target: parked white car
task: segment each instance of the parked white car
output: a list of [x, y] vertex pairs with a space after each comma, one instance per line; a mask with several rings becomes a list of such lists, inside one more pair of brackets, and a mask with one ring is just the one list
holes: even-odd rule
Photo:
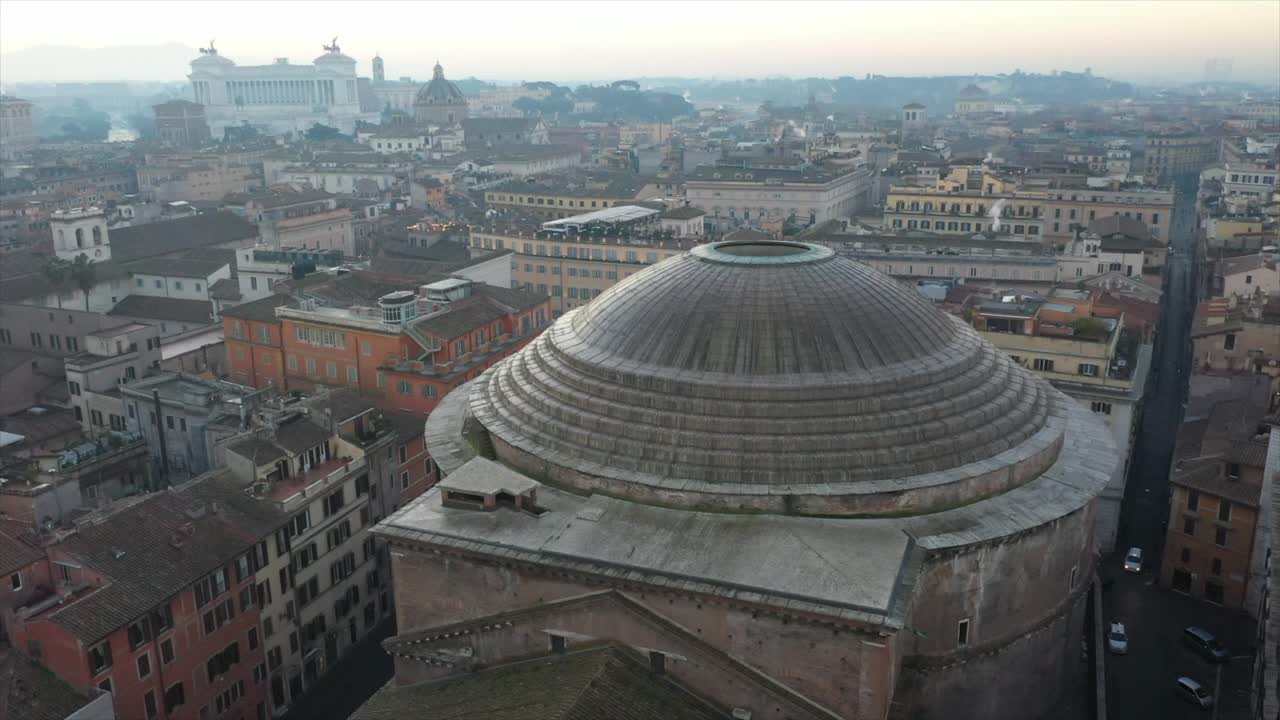
[[1126, 554], [1123, 565], [1123, 569], [1128, 572], [1139, 573], [1142, 571], [1142, 564], [1143, 554], [1141, 548], [1135, 547], [1131, 547]]
[[1125, 625], [1118, 622], [1112, 622], [1107, 635], [1107, 646], [1109, 651], [1115, 654], [1127, 654], [1128, 639]]

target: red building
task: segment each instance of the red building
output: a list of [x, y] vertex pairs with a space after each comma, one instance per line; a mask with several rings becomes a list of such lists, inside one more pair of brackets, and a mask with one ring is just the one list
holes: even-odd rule
[[304, 301], [275, 296], [224, 311], [224, 329], [231, 380], [258, 388], [275, 387], [285, 390], [305, 390], [321, 385], [355, 388], [383, 409], [409, 412], [421, 416], [430, 412], [445, 394], [526, 345], [550, 320], [550, 298], [527, 291], [502, 288], [452, 277], [414, 289], [413, 279], [359, 272], [334, 278], [326, 289], [311, 284], [293, 290], [308, 297]]
[[13, 646], [81, 691], [99, 687], [113, 692], [118, 717], [132, 719], [195, 720], [212, 717], [265, 718], [267, 693], [265, 654], [257, 604], [262, 592], [253, 575], [266, 559], [266, 539], [284, 522], [283, 516], [265, 510], [238, 490], [210, 482], [193, 482], [180, 490], [152, 494], [95, 522], [82, 524], [73, 534], [50, 546], [20, 570], [27, 591], [18, 608], [5, 608], [5, 626]]

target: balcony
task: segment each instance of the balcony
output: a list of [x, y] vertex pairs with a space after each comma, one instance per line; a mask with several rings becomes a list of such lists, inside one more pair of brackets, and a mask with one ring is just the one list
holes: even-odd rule
[[301, 501], [309, 499], [327, 490], [351, 474], [361, 470], [368, 464], [364, 456], [354, 459], [346, 457], [332, 459], [310, 469], [304, 473], [271, 483], [268, 496], [270, 500], [285, 506], [286, 511], [294, 509]]

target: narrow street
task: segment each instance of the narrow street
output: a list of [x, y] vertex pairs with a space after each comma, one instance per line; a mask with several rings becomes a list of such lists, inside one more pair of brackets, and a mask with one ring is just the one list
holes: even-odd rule
[[[1132, 473], [1124, 497], [1116, 555], [1103, 561], [1105, 622], [1124, 621], [1129, 634], [1129, 655], [1106, 655], [1108, 718], [1166, 718], [1173, 720], [1211, 715], [1174, 695], [1176, 677], [1187, 675], [1212, 689], [1219, 681], [1217, 718], [1224, 720], [1248, 718], [1254, 622], [1246, 615], [1160, 588], [1157, 584], [1168, 514], [1169, 492], [1168, 473], [1178, 429], [1182, 419], [1192, 359], [1189, 336], [1199, 295], [1197, 208], [1197, 178], [1180, 178], [1161, 314], [1155, 341], [1152, 376], [1148, 381], [1142, 421], [1138, 437]], [[1215, 634], [1234, 656], [1217, 677], [1218, 668], [1203, 661], [1182, 643], [1182, 630], [1196, 624]], [[1140, 575], [1121, 571], [1122, 553], [1132, 545], [1144, 550], [1144, 568]]]
[[321, 679], [319, 686], [309, 691], [301, 701], [292, 707], [284, 720], [345, 720], [393, 676], [393, 662], [380, 643], [394, 632], [394, 620], [387, 620], [365, 638], [346, 656]]

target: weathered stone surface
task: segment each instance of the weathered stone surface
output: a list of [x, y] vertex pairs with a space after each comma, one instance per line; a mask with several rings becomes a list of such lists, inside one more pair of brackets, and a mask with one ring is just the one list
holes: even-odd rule
[[[1041, 472], [1053, 460], [1040, 452], [1055, 440], [1044, 437], [1063, 399], [962, 324], [938, 312], [922, 297], [872, 269], [811, 247], [789, 255], [732, 255], [705, 246], [626, 279], [586, 307], [569, 314], [518, 355], [478, 379], [468, 391], [471, 412], [502, 444], [564, 470], [546, 468], [547, 477], [583, 490], [608, 492], [692, 507], [781, 510], [777, 503], [737, 496], [769, 495], [769, 486], [792, 485], [796, 497], [896, 493], [893, 499], [817, 503], [822, 512], [849, 514], [919, 512], [962, 502], [962, 497], [1001, 491]], [[992, 468], [964, 471], [955, 490], [911, 494], [911, 489], [939, 486], [940, 473], [989, 460], [1010, 452], [1023, 455], [1000, 466], [1029, 464], [993, 483]], [[883, 482], [911, 479], [889, 490]], [[522, 470], [538, 475], [539, 469], [518, 463]]]

